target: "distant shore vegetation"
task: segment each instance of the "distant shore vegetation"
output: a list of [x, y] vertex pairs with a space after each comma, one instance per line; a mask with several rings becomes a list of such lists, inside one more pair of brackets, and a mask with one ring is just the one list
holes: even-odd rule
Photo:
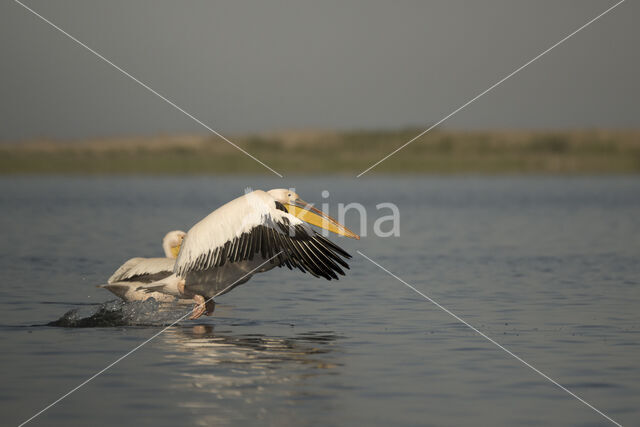
[[[640, 131], [587, 130], [575, 131], [464, 131], [432, 130], [376, 167], [370, 173], [483, 174], [612, 174], [640, 173]], [[33, 141], [0, 143], [0, 174], [267, 174], [271, 172], [217, 136], [186, 135], [166, 136], [100, 139], [83, 141]], [[229, 137], [235, 144], [282, 174], [315, 174], [336, 173], [352, 175], [358, 174], [420, 133], [421, 128], [383, 131], [289, 131]]]

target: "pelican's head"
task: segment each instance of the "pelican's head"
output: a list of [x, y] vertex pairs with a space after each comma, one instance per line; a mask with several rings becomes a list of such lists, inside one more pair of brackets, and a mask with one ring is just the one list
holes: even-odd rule
[[167, 233], [163, 239], [162, 244], [163, 249], [167, 258], [177, 258], [179, 252], [184, 238], [186, 234], [185, 232], [179, 230], [175, 230]]
[[338, 234], [356, 239], [360, 239], [360, 237], [328, 215], [314, 207], [300, 198], [295, 192], [285, 189], [274, 189], [267, 192], [270, 195], [278, 202], [284, 206], [289, 213], [308, 223]]

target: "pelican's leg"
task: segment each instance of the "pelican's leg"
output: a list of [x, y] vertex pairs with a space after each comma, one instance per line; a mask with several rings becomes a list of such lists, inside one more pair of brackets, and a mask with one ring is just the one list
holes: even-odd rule
[[182, 296], [186, 296], [185, 287], [185, 279], [181, 279], [177, 286], [178, 290], [181, 295]]
[[193, 320], [197, 319], [207, 312], [207, 304], [205, 298], [201, 295], [194, 295], [193, 299], [194, 299], [196, 304], [195, 305], [193, 309], [192, 314], [188, 319]]
[[213, 313], [215, 309], [215, 303], [213, 299], [214, 298], [209, 298], [206, 302], [205, 304], [206, 310], [205, 314], [210, 317]]

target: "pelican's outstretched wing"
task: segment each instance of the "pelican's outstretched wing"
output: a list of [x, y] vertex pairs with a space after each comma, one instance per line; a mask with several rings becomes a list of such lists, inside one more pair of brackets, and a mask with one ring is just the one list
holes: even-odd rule
[[108, 279], [107, 284], [126, 281], [148, 283], [163, 279], [173, 274], [173, 268], [176, 260], [169, 258], [138, 258], [129, 259]]
[[329, 280], [338, 278], [337, 274], [345, 275], [341, 266], [348, 269], [348, 265], [342, 258], [352, 258], [348, 253], [318, 233], [297, 217], [288, 213], [285, 207], [264, 191], [257, 190], [231, 201], [217, 209], [190, 229], [185, 238], [174, 268], [175, 273], [184, 278], [188, 273], [213, 269], [231, 263], [254, 260], [267, 260], [274, 257], [269, 264], [294, 268]]

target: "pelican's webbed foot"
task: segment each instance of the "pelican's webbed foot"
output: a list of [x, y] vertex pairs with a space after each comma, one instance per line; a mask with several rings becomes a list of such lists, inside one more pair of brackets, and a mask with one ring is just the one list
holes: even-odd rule
[[195, 295], [193, 298], [196, 304], [193, 309], [192, 314], [188, 319], [193, 320], [200, 318], [203, 314], [205, 314], [210, 317], [213, 313], [215, 308], [215, 303], [212, 298], [206, 299], [201, 295]]

